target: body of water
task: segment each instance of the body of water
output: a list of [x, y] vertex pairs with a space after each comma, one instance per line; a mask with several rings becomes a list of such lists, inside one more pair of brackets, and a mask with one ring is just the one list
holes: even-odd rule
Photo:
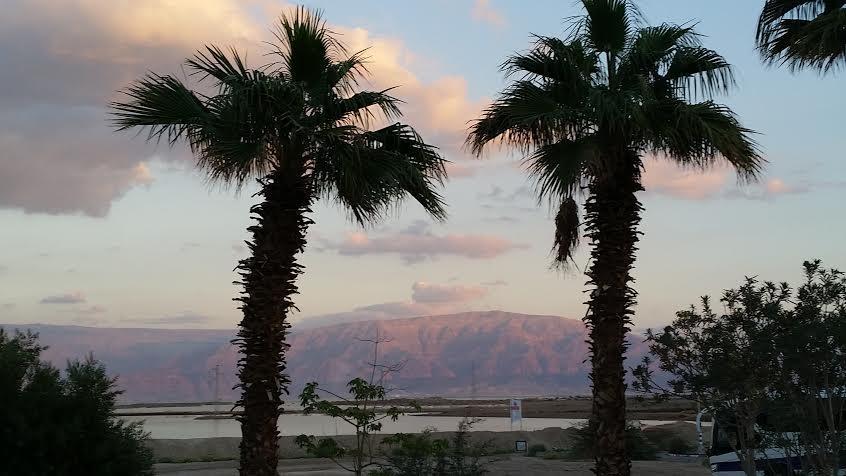
[[[224, 437], [240, 437], [240, 424], [233, 419], [198, 419], [194, 416], [173, 415], [151, 416], [134, 416], [129, 415], [121, 417], [128, 421], [143, 421], [144, 429], [151, 434], [152, 439], [178, 439]], [[285, 414], [280, 418], [278, 427], [282, 436], [292, 436], [307, 434], [318, 436], [331, 436], [349, 434], [354, 434], [354, 428], [342, 420], [320, 415]], [[381, 433], [387, 434], [402, 433], [418, 433], [428, 428], [438, 431], [454, 431], [463, 417], [404, 415], [395, 422], [385, 419]], [[568, 428], [585, 423], [582, 419], [543, 418], [524, 418], [522, 422], [522, 430], [529, 431], [539, 430], [550, 427]], [[473, 427], [474, 431], [499, 431], [520, 430], [521, 426], [518, 422], [512, 426], [510, 418], [481, 418]], [[641, 421], [642, 425], [653, 425], [667, 423], [666, 421]]]

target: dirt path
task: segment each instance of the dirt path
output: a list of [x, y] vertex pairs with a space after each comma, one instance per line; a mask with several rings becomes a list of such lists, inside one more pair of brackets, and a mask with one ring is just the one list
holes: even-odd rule
[[[586, 462], [569, 462], [519, 456], [513, 456], [493, 463], [489, 466], [490, 476], [534, 476], [560, 474], [571, 476], [590, 476], [592, 463]], [[157, 464], [155, 470], [157, 475], [178, 476], [235, 476], [237, 463], [232, 460], [223, 462], [171, 464]], [[704, 476], [710, 473], [706, 467], [696, 462], [637, 461], [633, 465], [633, 476]], [[321, 459], [294, 459], [292, 460], [280, 460], [279, 474], [287, 476], [339, 476], [350, 474], [335, 467], [330, 461]]]

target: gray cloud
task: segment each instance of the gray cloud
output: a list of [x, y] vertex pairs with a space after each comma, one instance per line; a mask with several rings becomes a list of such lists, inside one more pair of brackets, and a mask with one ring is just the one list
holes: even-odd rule
[[485, 286], [504, 286], [508, 284], [505, 280], [500, 279], [496, 279], [498, 280], [482, 282], [481, 284]]
[[102, 306], [98, 305], [94, 305], [87, 308], [78, 311], [80, 315], [81, 314], [85, 314], [87, 315], [100, 314], [106, 312], [106, 308]]
[[445, 255], [459, 256], [474, 259], [491, 259], [516, 249], [526, 249], [527, 245], [516, 243], [496, 235], [468, 234], [458, 234], [438, 235], [430, 231], [429, 226], [426, 222], [418, 221], [399, 233], [386, 234], [372, 238], [362, 232], [351, 233], [343, 242], [327, 244], [327, 248], [336, 249], [340, 255], [355, 256], [374, 254], [396, 254], [407, 264], [411, 264]]
[[187, 16], [185, 2], [167, 7], [165, 3], [143, 2], [147, 6], [102, 2], [94, 4], [80, 1], [55, 2], [40, 0], [10, 0], [0, 18], [0, 125], [0, 208], [18, 209], [27, 213], [78, 214], [101, 217], [107, 214], [112, 203], [134, 187], [151, 183], [152, 177], [145, 163], [154, 155], [161, 159], [174, 160], [186, 158], [190, 154], [181, 147], [172, 152], [166, 147], [157, 148], [131, 133], [116, 134], [108, 123], [107, 104], [117, 97], [115, 92], [150, 70], [177, 73], [182, 60], [207, 41], [223, 37], [230, 43], [243, 41], [233, 34], [235, 29], [213, 28], [207, 11], [191, 26], [169, 32], [159, 25], [173, 25], [176, 15], [151, 21], [144, 18], [157, 8]]
[[480, 286], [449, 284], [433, 284], [419, 281], [412, 284], [412, 293], [409, 301], [395, 301], [373, 304], [356, 308], [350, 311], [302, 318], [295, 323], [295, 329], [305, 329], [347, 322], [353, 322], [446, 314], [468, 310], [469, 305], [487, 295], [488, 290]]
[[151, 325], [195, 325], [207, 323], [210, 319], [210, 317], [189, 311], [178, 314], [159, 317], [139, 318], [125, 319], [121, 322], [136, 324]]
[[186, 252], [201, 247], [200, 243], [191, 241], [193, 242], [187, 242], [183, 243], [180, 247], [180, 251], [182, 252]]
[[412, 301], [420, 303], [446, 303], [463, 302], [478, 299], [486, 295], [488, 291], [486, 288], [478, 286], [442, 285], [423, 282], [415, 282], [412, 286]]
[[85, 303], [86, 299], [84, 295], [80, 292], [74, 292], [70, 293], [60, 294], [47, 296], [38, 301], [42, 304], [74, 304]]

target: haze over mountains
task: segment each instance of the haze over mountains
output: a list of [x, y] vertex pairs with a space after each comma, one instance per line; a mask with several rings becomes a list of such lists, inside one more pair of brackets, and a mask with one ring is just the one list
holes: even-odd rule
[[[290, 336], [289, 367], [293, 396], [308, 381], [316, 380], [325, 386], [339, 391], [350, 378], [364, 375], [373, 356], [373, 345], [360, 339], [373, 339], [377, 334], [390, 340], [380, 345], [380, 362], [387, 364], [405, 362], [403, 369], [392, 377], [390, 384], [406, 394], [456, 396], [488, 396], [584, 394], [588, 392], [588, 364], [585, 328], [580, 320], [494, 311], [400, 319], [344, 323], [319, 328], [295, 329]], [[234, 330], [198, 330], [95, 328], [71, 326], [35, 325], [17, 326], [3, 324], [5, 328], [26, 327], [40, 333], [42, 344], [50, 346], [43, 357], [62, 368], [67, 359], [83, 358], [90, 353], [106, 364], [110, 373], [119, 375], [119, 383], [126, 391], [123, 400], [127, 402], [206, 401], [214, 398], [215, 367], [219, 365], [219, 398], [227, 400], [235, 399], [237, 350], [229, 341], [234, 337]], [[639, 339], [633, 339], [628, 359], [634, 361], [647, 350]]]

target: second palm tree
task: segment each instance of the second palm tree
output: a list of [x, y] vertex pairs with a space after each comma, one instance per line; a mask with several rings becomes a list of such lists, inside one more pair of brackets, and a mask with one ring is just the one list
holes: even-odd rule
[[710, 100], [712, 95], [725, 91], [732, 83], [731, 67], [719, 54], [700, 45], [698, 35], [689, 27], [665, 24], [652, 27], [640, 25], [636, 7], [627, 0], [581, 0], [585, 14], [573, 20], [568, 38], [538, 37], [531, 51], [508, 58], [502, 69], [515, 80], [471, 127], [468, 144], [479, 155], [490, 142], [500, 141], [521, 150], [528, 172], [536, 179], [538, 196], [556, 206], [554, 246], [556, 264], [567, 265], [581, 236], [579, 201], [584, 202], [583, 229], [591, 244], [591, 261], [586, 273], [591, 288], [585, 324], [589, 327], [593, 398], [591, 425], [596, 434], [596, 473], [604, 476], [628, 475], [631, 469], [625, 446], [626, 417], [624, 368], [625, 340], [636, 299], [632, 276], [642, 207], [636, 193], [642, 190], [641, 177], [644, 153], [655, 153], [682, 166], [703, 169], [722, 161], [732, 164], [742, 179], [754, 179], [763, 163], [749, 134], [729, 109]]

